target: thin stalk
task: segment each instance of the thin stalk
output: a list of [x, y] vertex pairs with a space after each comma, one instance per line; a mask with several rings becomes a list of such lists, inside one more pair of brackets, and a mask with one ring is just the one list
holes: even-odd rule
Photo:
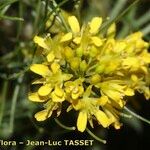
[[19, 71], [19, 72], [11, 74], [12, 75], [8, 75], [4, 73], [0, 73], [0, 77], [5, 80], [10, 80], [15, 79], [19, 77], [29, 70], [30, 66], [30, 65], [24, 68], [24, 69]]
[[[23, 6], [22, 1], [19, 1], [19, 17], [22, 18], [23, 16]], [[20, 22], [18, 23], [17, 34], [17, 39], [18, 41], [22, 28], [22, 22]]]
[[2, 0], [4, 1], [0, 1], [0, 11], [5, 8], [5, 7], [14, 3], [18, 1], [19, 0]]
[[132, 118], [132, 115], [127, 114], [123, 113], [121, 113], [120, 116], [126, 118]]
[[86, 130], [90, 136], [91, 136], [96, 140], [103, 143], [104, 144], [106, 144], [106, 140], [104, 140], [98, 137], [94, 134], [87, 128], [86, 129]]
[[67, 130], [74, 130], [77, 129], [73, 126], [74, 127], [69, 127], [63, 124], [56, 118], [54, 118], [55, 122], [61, 127]]
[[23, 76], [21, 76], [18, 80], [19, 83], [16, 85], [13, 93], [12, 103], [10, 112], [10, 116], [9, 129], [10, 133], [12, 133], [14, 129], [14, 125], [15, 111], [17, 100], [19, 95], [20, 87], [20, 83], [22, 82], [23, 78]]
[[[53, 0], [54, 6], [55, 7], [57, 7], [57, 9], [55, 9], [56, 12], [61, 20], [62, 23], [66, 30], [69, 31], [69, 29], [68, 25], [67, 25], [65, 20], [61, 13], [60, 9], [56, 2], [57, 1]], [[56, 10], [58, 10], [59, 8], [59, 11]]]
[[41, 0], [38, 0], [37, 4], [36, 7], [37, 5], [36, 10], [36, 16], [34, 21], [33, 30], [34, 28], [34, 33], [35, 33], [37, 29], [37, 25], [40, 17], [41, 9]]
[[118, 0], [116, 3], [116, 4], [110, 13], [109, 17], [110, 15], [110, 18], [112, 18], [116, 17], [124, 6], [126, 4], [127, 0]]
[[128, 34], [129, 30], [129, 26], [124, 22], [124, 23], [123, 27], [119, 33], [118, 32], [117, 38], [122, 38]]
[[76, 15], [80, 23], [81, 20], [81, 16], [80, 18], [82, 6], [83, 4], [83, 0], [76, 0], [76, 4], [74, 6], [74, 12]]
[[144, 122], [148, 123], [149, 125], [150, 123], [150, 121], [146, 119], [132, 111], [128, 108], [125, 106], [124, 109], [125, 110], [133, 116], [143, 121]]
[[47, 20], [56, 10], [58, 8], [62, 6], [67, 2], [70, 0], [65, 0], [61, 2], [56, 6], [58, 7], [56, 7], [49, 13], [45, 19], [44, 18], [39, 28], [39, 33], [38, 34], [45, 32], [44, 31], [45, 24]]
[[24, 21], [24, 19], [23, 18], [15, 17], [8, 16], [4, 15], [0, 15], [0, 20], [3, 19], [15, 21]]
[[139, 27], [146, 23], [146, 22], [150, 21], [150, 10], [148, 11], [142, 16], [138, 19], [137, 19], [135, 23], [137, 27], [138, 26]]
[[102, 31], [108, 28], [113, 22], [118, 23], [121, 18], [134, 6], [140, 1], [138, 0], [136, 0], [128, 6], [123, 12], [114, 18], [112, 18], [108, 21], [104, 23], [100, 29], [100, 31]]
[[147, 25], [147, 26], [142, 29], [141, 30], [144, 35], [145, 36], [149, 34], [150, 32], [150, 24]]
[[8, 81], [4, 81], [4, 83], [2, 93], [1, 103], [0, 114], [0, 126], [1, 126], [3, 118], [5, 106], [7, 93], [8, 85]]
[[48, 4], [49, 0], [45, 0], [45, 11], [44, 18], [47, 18], [48, 8]]

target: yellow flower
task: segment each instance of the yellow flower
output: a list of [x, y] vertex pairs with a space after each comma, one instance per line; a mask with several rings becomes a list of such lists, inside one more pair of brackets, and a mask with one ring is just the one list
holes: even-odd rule
[[45, 49], [49, 49], [49, 47], [47, 43], [46, 44], [46, 39], [42, 38], [38, 36], [35, 36], [34, 38], [34, 42], [40, 46], [41, 47]]
[[[81, 43], [82, 37], [81, 32], [80, 34], [80, 26], [78, 21], [76, 17], [75, 16], [71, 16], [69, 17], [68, 18], [68, 22], [72, 32], [69, 32], [66, 34], [61, 38], [61, 42], [66, 42], [72, 40], [73, 40], [74, 43], [79, 44]], [[89, 34], [90, 34], [89, 36], [91, 40], [91, 41], [94, 45], [99, 47], [100, 46], [102, 45], [102, 40], [97, 36], [95, 36], [98, 32], [102, 23], [102, 18], [98, 17], [94, 17], [89, 24]], [[81, 30], [84, 30], [84, 26], [83, 28]]]
[[77, 127], [80, 132], [83, 132], [86, 128], [87, 124], [87, 120], [91, 121], [92, 116], [95, 116], [99, 124], [100, 124], [105, 128], [109, 126], [110, 124], [110, 120], [107, 116], [103, 111], [99, 109], [99, 106], [103, 106], [108, 102], [107, 100], [109, 99], [102, 97], [104, 98], [98, 98], [90, 97], [90, 96], [92, 93], [92, 86], [89, 86], [86, 90], [83, 95], [83, 98], [76, 100], [78, 101], [74, 103], [74, 102], [72, 103], [74, 108], [76, 109], [74, 110], [79, 110], [79, 113], [77, 121]]
[[43, 121], [47, 119], [51, 116], [52, 112], [48, 112], [48, 110], [43, 110], [35, 114], [35, 117], [37, 121]]
[[70, 95], [72, 99], [77, 99], [78, 98], [83, 94], [84, 90], [83, 85], [82, 86], [83, 79], [80, 79], [76, 80], [74, 82], [70, 81], [68, 81], [64, 84], [65, 86], [65, 90], [68, 95]]
[[54, 91], [51, 93], [51, 97], [53, 102], [63, 102], [65, 99], [65, 94], [63, 90], [63, 89], [58, 86], [56, 86]]
[[29, 93], [28, 97], [30, 101], [37, 102], [43, 102], [47, 101], [47, 98], [45, 97], [40, 97], [40, 95], [36, 92], [34, 93]]
[[125, 103], [125, 100], [124, 102], [123, 98], [127, 93], [125, 91], [126, 86], [117, 84], [117, 83], [114, 82], [116, 81], [111, 81], [110, 79], [109, 83], [107, 80], [107, 82], [103, 82], [98, 85], [98, 86], [100, 89], [101, 94], [104, 95], [108, 96], [109, 98], [116, 102], [117, 105], [118, 103], [120, 107], [123, 107]]
[[61, 42], [65, 42], [71, 40], [72, 40], [73, 36], [74, 36], [74, 37], [73, 41], [77, 44], [79, 44], [81, 39], [80, 35], [79, 37], [78, 35], [80, 31], [80, 26], [78, 21], [76, 17], [75, 16], [71, 16], [69, 17], [68, 18], [68, 22], [72, 31], [73, 32], [70, 32], [66, 34], [61, 38]]
[[38, 91], [38, 94], [41, 96], [47, 96], [49, 93], [50, 95], [50, 93], [52, 90], [51, 84], [44, 84], [46, 85], [41, 86]]
[[38, 74], [44, 77], [51, 75], [51, 72], [49, 68], [47, 68], [49, 67], [43, 64], [33, 64], [30, 68], [30, 70], [37, 74]]
[[61, 112], [61, 104], [60, 103], [56, 103], [51, 101], [49, 101], [45, 104], [45, 108], [47, 108], [43, 110], [36, 113], [35, 116], [36, 120], [39, 121], [43, 121], [49, 118], [50, 116], [51, 118], [51, 116], [53, 112], [53, 111], [57, 110], [57, 116], [59, 116]]
[[28, 97], [30, 101], [35, 102], [43, 103], [45, 109], [35, 114], [36, 121], [44, 121], [52, 115], [53, 111], [57, 111], [57, 116], [59, 116], [61, 112], [61, 108], [65, 109], [62, 103], [64, 102], [69, 106], [66, 111], [69, 113], [70, 110], [78, 111], [77, 122], [76, 121], [77, 128], [80, 132], [84, 132], [89, 123], [94, 129], [93, 120], [96, 120], [98, 124], [104, 128], [106, 128], [112, 125], [115, 129], [119, 129], [122, 125], [119, 121], [122, 109], [128, 101], [128, 96], [134, 96], [136, 92], [143, 93], [146, 99], [150, 99], [150, 78], [149, 80], [150, 72], [149, 66], [150, 62], [150, 55], [148, 51], [149, 44], [142, 39], [142, 32], [136, 32], [129, 35], [125, 38], [119, 39], [115, 39], [116, 30], [116, 26], [114, 22], [105, 33], [107, 34], [100, 33], [100, 29], [102, 24], [102, 17], [95, 17], [88, 23], [81, 26], [75, 16], [71, 16], [67, 18], [70, 29], [68, 32], [59, 31], [56, 35], [52, 37], [48, 36], [44, 37], [35, 36], [34, 41], [40, 47], [41, 53], [44, 59], [41, 63], [33, 64], [31, 65], [30, 70], [40, 76], [38, 80], [37, 78], [32, 84], [35, 85], [39, 84], [38, 89], [29, 93]]
[[77, 126], [79, 131], [82, 132], [86, 129], [87, 123], [87, 113], [83, 111], [80, 111], [78, 117], [77, 122]]

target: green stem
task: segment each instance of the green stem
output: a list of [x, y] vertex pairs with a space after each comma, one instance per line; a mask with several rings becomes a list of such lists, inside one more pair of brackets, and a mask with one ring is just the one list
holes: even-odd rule
[[141, 30], [144, 35], [145, 36], [149, 34], [150, 32], [150, 24], [147, 25], [147, 26], [142, 29]]
[[47, 18], [48, 6], [49, 0], [45, 0], [45, 10], [44, 19]]
[[124, 109], [125, 110], [131, 114], [133, 116], [143, 121], [144, 122], [148, 123], [149, 125], [150, 123], [150, 121], [135, 113], [125, 106]]
[[124, 24], [120, 32], [118, 33], [117, 38], [122, 38], [126, 36], [128, 34], [129, 30], [129, 25], [128, 27], [127, 23], [124, 23]]
[[106, 140], [104, 140], [98, 137], [94, 134], [87, 128], [86, 129], [86, 130], [88, 133], [90, 135], [96, 140], [103, 143], [104, 144], [106, 144]]
[[20, 83], [22, 82], [23, 78], [23, 76], [21, 76], [18, 80], [19, 83], [16, 85], [13, 93], [12, 103], [10, 112], [10, 116], [9, 129], [10, 133], [12, 133], [14, 128], [14, 124], [15, 112], [16, 105], [19, 93], [20, 89]]
[[74, 127], [69, 127], [63, 124], [56, 118], [54, 118], [55, 121], [58, 125], [67, 130], [74, 130], [77, 129], [73, 126]]
[[36, 10], [36, 16], [34, 21], [33, 30], [34, 28], [34, 33], [38, 32], [37, 31], [37, 27], [40, 16], [41, 10], [41, 0], [38, 0], [37, 4], [36, 7], [37, 5]]
[[124, 6], [126, 4], [127, 0], [118, 0], [116, 3], [116, 4], [110, 13], [110, 18], [112, 18], [116, 17]]
[[15, 17], [8, 16], [4, 15], [0, 15], [0, 20], [3, 19], [15, 21], [24, 21], [24, 19], [23, 18]]
[[[22, 18], [23, 18], [23, 6], [22, 1], [19, 1], [19, 17]], [[20, 22], [18, 23], [17, 34], [17, 40], [19, 40], [19, 37], [21, 33], [22, 27], [22, 22]]]
[[132, 118], [132, 115], [124, 114], [126, 113], [122, 113], [119, 115], [125, 118]]
[[118, 23], [121, 18], [134, 6], [140, 1], [138, 0], [136, 0], [128, 6], [124, 11], [114, 18], [112, 18], [108, 21], [104, 23], [100, 29], [100, 31], [102, 31], [108, 28], [113, 22]]
[[4, 73], [0, 73], [0, 77], [5, 80], [10, 80], [15, 79], [21, 76], [21, 75], [25, 75], [23, 74], [28, 71], [30, 67], [30, 65], [24, 68], [24, 69], [19, 71], [19, 72], [11, 74], [13, 75], [8, 75]]
[[[56, 9], [55, 10], [61, 20], [62, 23], [66, 30], [69, 31], [69, 29], [68, 25], [67, 25], [65, 20], [61, 13], [60, 14], [60, 9], [56, 2], [57, 1], [53, 0], [54, 6], [54, 7], [58, 8]], [[56, 10], [58, 10], [59, 8], [59, 11]]]
[[141, 26], [150, 20], [150, 10], [148, 11], [142, 16], [137, 20], [136, 19], [136, 23], [135, 21], [136, 26], [140, 27]]
[[53, 13], [57, 11], [55, 10], [62, 6], [67, 2], [70, 0], [65, 0], [61, 2], [51, 11], [51, 9], [49, 6], [48, 8], [51, 12], [48, 14], [46, 18], [44, 18], [39, 28], [39, 33], [38, 34], [42, 33], [46, 30], [44, 30], [45, 28], [45, 24], [47, 20], [48, 19], [49, 19], [52, 14], [53, 16]]
[[3, 118], [5, 106], [7, 93], [8, 83], [8, 81], [4, 81], [4, 83], [2, 93], [1, 105], [0, 114], [0, 126], [1, 126]]

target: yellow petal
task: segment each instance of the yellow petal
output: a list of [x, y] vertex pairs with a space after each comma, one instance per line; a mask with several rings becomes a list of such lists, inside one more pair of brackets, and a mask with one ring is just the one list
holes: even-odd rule
[[95, 43], [93, 44], [99, 47], [103, 44], [101, 39], [95, 36], [96, 37], [93, 37], [91, 38], [93, 43]]
[[43, 78], [39, 79], [37, 79], [32, 82], [32, 84], [43, 84], [45, 81], [45, 79]]
[[97, 103], [98, 105], [103, 106], [108, 102], [108, 97], [106, 96], [101, 96], [100, 99], [98, 99]]
[[102, 18], [100, 17], [94, 17], [90, 23], [89, 27], [90, 25], [90, 31], [88, 31], [92, 34], [96, 34], [98, 31], [102, 23]]
[[105, 94], [116, 102], [120, 102], [121, 99], [123, 95], [122, 93], [115, 90], [107, 90], [106, 89]]
[[62, 97], [64, 93], [64, 91], [58, 86], [56, 86], [55, 89], [55, 94], [60, 97]]
[[40, 98], [37, 92], [33, 93], [31, 93], [28, 95], [28, 99], [31, 101], [36, 102], [43, 102], [47, 100], [48, 99], [44, 99]]
[[131, 75], [131, 80], [135, 82], [138, 82], [138, 77], [134, 74]]
[[73, 39], [73, 42], [77, 44], [80, 44], [81, 40], [81, 37], [77, 37]]
[[146, 52], [148, 51], [143, 51], [140, 55], [140, 56], [145, 63], [150, 63], [150, 53]]
[[50, 93], [52, 90], [51, 86], [47, 84], [42, 86], [41, 86], [38, 91], [38, 94], [41, 96], [47, 96], [49, 93], [50, 95]]
[[112, 38], [115, 36], [116, 30], [116, 24], [114, 23], [112, 24], [111, 24], [107, 31], [107, 37]]
[[84, 132], [86, 128], [87, 124], [87, 113], [83, 111], [80, 111], [78, 116], [77, 123], [77, 127], [80, 132]]
[[108, 127], [109, 123], [109, 119], [103, 111], [99, 110], [97, 111], [96, 112], [95, 117], [96, 117], [98, 121], [104, 128]]
[[126, 47], [127, 46], [126, 42], [120, 41], [116, 42], [116, 43], [113, 50], [114, 52], [119, 53], [123, 51]]
[[72, 33], [76, 33], [80, 32], [80, 26], [78, 21], [76, 17], [75, 16], [71, 16], [69, 17], [68, 18], [68, 22], [70, 26], [72, 31], [74, 32]]
[[130, 88], [128, 88], [124, 91], [125, 95], [129, 96], [133, 96], [134, 94], [134, 90]]
[[37, 113], [36, 113], [34, 117], [35, 117], [37, 121], [43, 121], [47, 119], [51, 116], [52, 112], [50, 110], [50, 112], [47, 110], [43, 110], [41, 111]]
[[61, 38], [60, 42], [66, 42], [71, 40], [72, 38], [72, 33], [70, 32], [66, 34]]
[[138, 58], [134, 57], [128, 57], [124, 59], [123, 60], [122, 65], [128, 68], [130, 68], [130, 66], [133, 70], [137, 70], [138, 67], [139, 69], [140, 63], [140, 62]]
[[96, 75], [93, 75], [90, 79], [91, 84], [93, 84], [97, 83], [101, 81], [101, 76], [98, 74], [94, 74]]
[[37, 74], [38, 74], [44, 77], [45, 76], [50, 75], [48, 74], [52, 74], [51, 73], [49, 69], [48, 66], [41, 64], [33, 64], [30, 68], [30, 70]]
[[51, 98], [52, 96], [52, 101], [55, 102], [63, 102], [65, 99], [64, 95], [63, 97], [61, 97], [57, 96], [54, 91], [53, 93], [52, 91]]
[[78, 99], [79, 100], [76, 100], [72, 101], [72, 105], [75, 110], [80, 110], [85, 107], [85, 103], [82, 101]]
[[114, 124], [115, 129], [118, 129], [116, 130], [120, 129], [121, 125], [122, 124], [116, 121]]
[[78, 70], [79, 68], [80, 63], [80, 59], [78, 57], [74, 57], [70, 63], [71, 69], [74, 70]]
[[148, 73], [148, 69], [147, 66], [141, 66], [141, 70], [146, 74]]
[[52, 62], [54, 60], [55, 56], [53, 53], [54, 52], [50, 52], [47, 56], [47, 60], [48, 62]]
[[68, 61], [69, 60], [74, 57], [74, 51], [69, 47], [65, 47], [64, 52], [65, 57]]
[[84, 59], [80, 64], [80, 69], [82, 72], [86, 71], [86, 70], [88, 66], [88, 65]]
[[33, 40], [35, 40], [33, 41], [41, 47], [47, 49], [49, 49], [48, 45], [45, 43], [45, 39], [38, 36], [35, 36]]
[[71, 95], [72, 99], [77, 99], [80, 95], [80, 93], [72, 93]]
[[53, 72], [53, 73], [57, 73], [59, 71], [60, 67], [61, 66], [57, 63], [52, 63], [51, 68]]
[[63, 81], [71, 80], [70, 79], [74, 76], [71, 74], [63, 74]]
[[139, 31], [140, 32], [137, 32], [133, 33], [128, 36], [126, 37], [128, 38], [126, 38], [128, 42], [132, 42], [137, 41], [137, 40], [142, 38], [143, 34], [143, 33]]

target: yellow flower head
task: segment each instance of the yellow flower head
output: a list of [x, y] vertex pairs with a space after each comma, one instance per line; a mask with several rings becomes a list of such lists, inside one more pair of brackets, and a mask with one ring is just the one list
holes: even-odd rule
[[119, 121], [121, 111], [128, 101], [127, 100], [127, 96], [134, 96], [136, 91], [140, 91], [148, 99], [150, 98], [149, 79], [150, 71], [149, 67], [150, 61], [150, 55], [148, 52], [148, 48], [149, 44], [142, 39], [142, 33], [140, 32], [133, 33], [122, 39], [115, 39], [116, 27], [115, 23], [111, 24], [105, 34], [103, 34], [99, 31], [103, 22], [101, 17], [95, 17], [88, 23], [81, 26], [75, 16], [70, 16], [67, 21], [69, 28], [69, 32], [61, 32], [53, 37], [47, 36], [44, 38], [37, 36], [34, 37], [34, 42], [39, 46], [42, 51], [42, 54], [44, 58], [42, 63], [31, 65], [30, 70], [40, 76], [37, 80], [33, 81], [33, 84], [39, 84], [39, 87], [36, 92], [29, 93], [29, 101], [44, 103], [44, 110], [41, 111], [35, 114], [35, 118], [39, 121], [43, 121], [50, 117], [55, 109], [59, 117], [63, 103], [69, 105], [67, 112], [68, 112], [72, 109], [78, 112], [77, 119], [77, 128], [80, 132], [84, 132], [89, 123], [93, 128], [94, 126], [93, 120], [96, 120], [101, 127], [106, 128], [112, 125], [115, 129], [119, 129], [122, 125]]

